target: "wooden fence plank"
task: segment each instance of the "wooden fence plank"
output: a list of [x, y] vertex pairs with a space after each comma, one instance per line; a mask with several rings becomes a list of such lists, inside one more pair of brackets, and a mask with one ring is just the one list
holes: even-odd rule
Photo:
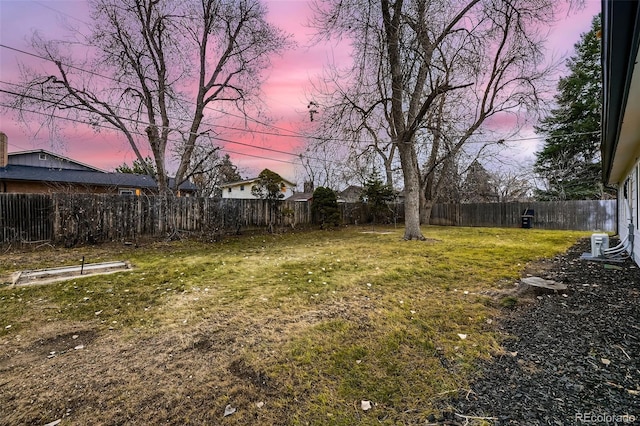
[[534, 211], [532, 227], [545, 229], [588, 230], [610, 232], [616, 232], [616, 208], [617, 204], [616, 200], [588, 200], [584, 201], [529, 202], [497, 203], [455, 204], [437, 204], [433, 206], [431, 217], [431, 223], [435, 225], [518, 227], [522, 226], [522, 216], [525, 210], [531, 209]]
[[[286, 227], [312, 224], [311, 202], [280, 201], [280, 212], [276, 213], [265, 200], [207, 199], [187, 197], [181, 198], [168, 198], [148, 196], [134, 196], [75, 194], [0, 194], [0, 244], [46, 240], [71, 245], [87, 242], [133, 240], [142, 236], [165, 237], [174, 232], [184, 231], [216, 236], [225, 233], [234, 233], [243, 228], [264, 228], [273, 222], [277, 226]], [[534, 210], [532, 226], [536, 228], [588, 230], [616, 232], [616, 200], [595, 201], [462, 204], [437, 204], [433, 206], [431, 220], [433, 225], [464, 226], [521, 227], [522, 213], [529, 208]], [[344, 224], [364, 224], [370, 219], [366, 204], [358, 203], [340, 203], [339, 210]], [[389, 205], [395, 221], [403, 222], [404, 204]]]

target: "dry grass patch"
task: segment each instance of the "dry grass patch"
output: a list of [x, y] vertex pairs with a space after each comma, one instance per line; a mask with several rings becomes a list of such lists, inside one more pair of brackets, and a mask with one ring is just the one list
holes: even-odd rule
[[[444, 404], [448, 395], [467, 386], [479, 360], [486, 359], [499, 350], [499, 339], [490, 321], [498, 315], [499, 301], [487, 295], [513, 283], [529, 262], [564, 251], [583, 233], [512, 229], [425, 227], [426, 242], [405, 242], [399, 229], [381, 228], [375, 233], [363, 233], [361, 227], [332, 232], [244, 236], [213, 244], [189, 242], [150, 245], [139, 248], [108, 246], [63, 250], [45, 248], [32, 252], [4, 254], [0, 276], [25, 267], [40, 268], [72, 264], [84, 255], [87, 261], [128, 260], [136, 266], [135, 271], [50, 284], [44, 287], [0, 288], [0, 424], [42, 424], [61, 418], [64, 424], [329, 424], [334, 425], [420, 423]], [[360, 400], [372, 401], [373, 409], [364, 412], [360, 407]], [[238, 411], [223, 418], [227, 404]]]

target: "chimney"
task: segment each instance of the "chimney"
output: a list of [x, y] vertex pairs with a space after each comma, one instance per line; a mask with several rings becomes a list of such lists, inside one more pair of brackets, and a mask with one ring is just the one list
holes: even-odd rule
[[0, 132], [0, 168], [7, 166], [8, 162], [8, 138], [6, 134], [2, 132]]

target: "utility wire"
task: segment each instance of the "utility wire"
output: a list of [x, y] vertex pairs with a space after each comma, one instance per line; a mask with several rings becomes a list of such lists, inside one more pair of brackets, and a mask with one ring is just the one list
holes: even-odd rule
[[[323, 159], [300, 153], [291, 152], [267, 147], [263, 147], [216, 136], [206, 135], [210, 138], [226, 143], [234, 144], [276, 153], [298, 157], [318, 161], [326, 161], [343, 166], [346, 163]], [[15, 96], [52, 104], [57, 107], [61, 106], [71, 108], [71, 106], [62, 104], [62, 105], [55, 101], [34, 96], [27, 95], [2, 89], [0, 89], [0, 93], [6, 93]], [[91, 126], [95, 126], [97, 124], [75, 119], [55, 115], [17, 107], [7, 106], [10, 108], [20, 109], [21, 111], [44, 115], [55, 118], [65, 119]], [[119, 117], [122, 121], [127, 121], [145, 126], [150, 124], [143, 121], [125, 117]], [[158, 126], [158, 127], [172, 131], [183, 133], [180, 129], [164, 126]], [[98, 126], [118, 131], [122, 131], [115, 127], [98, 125]], [[144, 133], [131, 131], [131, 133], [143, 136], [147, 135]], [[21, 87], [22, 86], [2, 81], [0, 83], [10, 84]], [[83, 109], [84, 112], [92, 113], [94, 112]], [[122, 108], [131, 111], [136, 111], [132, 109]], [[242, 129], [229, 128], [237, 131]], [[188, 134], [194, 134], [191, 132], [185, 132]], [[201, 136], [201, 134], [195, 134], [196, 136]]]
[[[210, 139], [220, 141], [226, 143], [233, 144], [266, 151], [288, 155], [300, 158], [301, 160], [305, 158], [311, 160], [327, 162], [337, 165], [343, 165], [347, 163], [322, 159], [272, 148], [262, 147], [228, 139], [207, 135]], [[103, 128], [120, 132], [118, 128], [97, 123], [91, 123], [81, 120], [42, 112], [0, 103], [0, 107], [11, 108], [26, 112], [58, 119], [65, 120], [90, 126]], [[300, 162], [289, 161], [276, 158], [238, 152], [229, 150], [223, 147], [219, 147], [223, 151], [246, 156], [258, 158], [271, 161], [282, 162], [297, 165], [304, 165]], [[146, 133], [138, 132], [130, 129], [130, 133], [140, 136], [147, 137]], [[1, 89], [0, 92], [7, 92]], [[52, 101], [43, 100], [49, 102], [54, 102]], [[137, 121], [131, 119], [131, 121]]]
[[[271, 136], [294, 138], [300, 138], [323, 141], [331, 141], [341, 143], [354, 143], [364, 144], [368, 146], [373, 145], [374, 141], [362, 140], [353, 140], [337, 138], [325, 138], [298, 132], [264, 122], [247, 115], [242, 116], [207, 105], [206, 109], [228, 116], [245, 120], [246, 119], [260, 125], [288, 133], [284, 134], [276, 132], [269, 132], [256, 129], [244, 129], [222, 125], [203, 122], [202, 124], [212, 127], [218, 127], [231, 130], [245, 132], [249, 132]], [[601, 133], [598, 131], [591, 132], [583, 132], [552, 136], [519, 138], [503, 139], [499, 138], [491, 140], [470, 140], [466, 143], [478, 144], [483, 143], [520, 142], [544, 139], [553, 139]], [[52, 59], [0, 43], [0, 47], [4, 48], [50, 62], [56, 62]], [[117, 79], [75, 66], [65, 63], [67, 67], [119, 83]], [[15, 83], [1, 81], [3, 83], [23, 87]], [[180, 119], [172, 118], [173, 120], [186, 122], [186, 119]], [[185, 102], [195, 105], [192, 101], [185, 100]], [[460, 136], [452, 136], [455, 138]]]
[[[289, 135], [273, 132], [268, 132], [255, 129], [240, 128], [218, 124], [213, 124], [203, 121], [202, 124], [206, 126], [241, 132], [248, 133], [272, 136], [298, 138], [299, 135], [308, 139], [314, 139], [344, 143], [359, 142], [371, 146], [374, 142], [331, 138], [324, 138], [301, 134], [295, 135]], [[540, 137], [527, 137], [529, 138], [507, 139], [500, 139], [489, 141], [469, 141], [466, 143], [490, 143], [513, 142], [535, 140], [540, 140]], [[594, 134], [599, 134], [600, 130], [590, 132], [577, 132], [568, 134], [548, 136], [544, 139], [553, 139]], [[0, 89], [0, 92], [44, 102], [55, 103], [54, 101], [13, 92]], [[119, 117], [120, 119], [147, 126], [149, 123], [139, 120], [123, 117]], [[0, 83], [14, 86], [26, 89], [26, 86], [11, 82], [0, 80]], [[165, 126], [157, 125], [158, 128], [176, 131], [183, 133], [185, 132], [176, 128]], [[302, 154], [278, 150], [272, 151], [289, 155], [298, 156]], [[172, 120], [190, 123], [189, 119], [169, 117]], [[137, 110], [120, 106], [116, 107], [126, 111], [137, 112]], [[270, 150], [272, 149], [247, 144], [243, 145], [260, 149]], [[228, 143], [237, 143], [237, 142], [226, 140]], [[223, 138], [218, 138], [222, 141], [226, 141]], [[311, 159], [315, 159], [308, 156], [306, 156]], [[191, 134], [190, 131], [185, 133]], [[241, 116], [235, 116], [241, 118]]]
[[[310, 135], [305, 135], [294, 131], [266, 123], [247, 115], [240, 115], [212, 107], [213, 106], [207, 105], [205, 109], [220, 113], [228, 116], [245, 120], [248, 120], [263, 126], [286, 132], [291, 133], [288, 137], [297, 137], [306, 138]], [[0, 43], [0, 48], [3, 48], [50, 62], [56, 63], [55, 60], [30, 52]], [[59, 62], [62, 64], [72, 69], [80, 71], [102, 78], [118, 83], [122, 83], [120, 81], [112, 77], [107, 76], [66, 63]], [[184, 102], [194, 105], [196, 103], [186, 100]], [[276, 134], [279, 136], [284, 136], [286, 135]]]
[[[258, 124], [278, 130], [292, 133], [292, 135], [285, 135], [288, 137], [308, 137], [308, 135], [301, 134], [293, 131], [266, 123], [246, 115], [242, 116], [214, 108], [210, 106], [204, 107], [216, 112], [228, 115], [235, 118], [248, 119]], [[85, 21], [37, 1], [34, 2], [40, 6], [44, 7], [53, 11], [82, 23], [88, 27], [92, 26]], [[13, 47], [2, 44], [0, 44], [0, 47], [6, 48], [11, 50], [47, 61], [56, 63], [50, 58], [45, 57], [29, 52]], [[65, 63], [65, 65], [71, 68], [113, 81], [120, 82], [112, 77], [106, 76]], [[276, 133], [277, 136], [286, 136]], [[188, 102], [194, 105], [196, 103]]]
[[[219, 128], [241, 132], [249, 132], [264, 135], [285, 137], [298, 138], [298, 135], [284, 135], [280, 133], [262, 131], [254, 129], [234, 127], [218, 124], [214, 124], [203, 121], [200, 125]], [[24, 97], [36, 100], [53, 103], [53, 101], [42, 98], [33, 97], [29, 95], [14, 92], [10, 93], [6, 91], [4, 92], [19, 97]], [[21, 84], [0, 80], [0, 83], [17, 87], [24, 89], [30, 89], [23, 84]], [[135, 113], [139, 112], [138, 110], [121, 106], [107, 105], [114, 109], [120, 109]], [[178, 118], [169, 116], [168, 118], [175, 121], [191, 124], [191, 120], [184, 118]], [[166, 126], [156, 125], [158, 128], [163, 129], [181, 131], [178, 129]], [[144, 125], [148, 125], [150, 124], [139, 120], [137, 122]], [[127, 119], [126, 120], [131, 121], [131, 119]], [[118, 117], [124, 119], [124, 117]], [[192, 132], [186, 132], [190, 134]]]

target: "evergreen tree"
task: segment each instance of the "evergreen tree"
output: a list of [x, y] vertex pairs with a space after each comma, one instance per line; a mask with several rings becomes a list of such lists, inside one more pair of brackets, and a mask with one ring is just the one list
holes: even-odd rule
[[570, 73], [559, 80], [555, 100], [556, 106], [548, 117], [544, 118], [536, 128], [537, 132], [545, 137], [544, 147], [537, 155], [534, 170], [545, 182], [546, 188], [537, 190], [537, 198], [544, 200], [597, 199], [603, 197], [603, 187], [601, 181], [600, 147], [601, 107], [601, 44], [598, 35], [601, 25], [601, 19], [599, 14], [593, 18], [591, 29], [582, 35], [580, 40], [575, 46], [575, 53], [566, 61]]
[[268, 169], [264, 169], [258, 176], [258, 179], [251, 189], [251, 193], [256, 197], [265, 200], [269, 206], [271, 212], [268, 226], [271, 233], [275, 232], [275, 228], [276, 222], [282, 221], [282, 211], [278, 201], [284, 198], [284, 189], [286, 188], [282, 178], [279, 174]]
[[338, 226], [340, 223], [340, 213], [338, 207], [336, 194], [332, 189], [324, 187], [318, 187], [313, 193], [313, 199], [311, 207], [314, 218], [317, 222], [319, 222], [322, 229], [332, 226]]
[[463, 186], [464, 196], [463, 201], [469, 203], [475, 203], [496, 202], [498, 199], [498, 195], [495, 189], [492, 176], [478, 160], [474, 160], [469, 167]]
[[239, 181], [243, 179], [238, 171], [237, 166], [232, 163], [229, 154], [225, 154], [220, 161], [219, 165], [217, 167], [219, 175], [219, 183], [221, 184]]
[[225, 154], [222, 158], [217, 153], [217, 149], [204, 148], [199, 146], [194, 151], [194, 165], [191, 174], [191, 181], [198, 187], [200, 196], [205, 197], [222, 197], [222, 192], [220, 185], [228, 183], [240, 181], [242, 178], [235, 165], [231, 161], [229, 154]]
[[258, 198], [273, 201], [284, 198], [283, 188], [284, 188], [283, 178], [278, 174], [268, 169], [264, 169], [258, 176], [258, 180], [251, 189], [252, 194]]
[[134, 160], [132, 166], [125, 163], [115, 168], [115, 172], [119, 173], [136, 174], [147, 175], [151, 175], [155, 176], [156, 172], [154, 161], [151, 157], [148, 156], [144, 158], [144, 164], [137, 159]]
[[387, 214], [391, 212], [387, 204], [391, 202], [395, 199], [395, 195], [393, 189], [389, 186], [383, 183], [383, 182], [378, 171], [374, 170], [363, 185], [363, 190], [360, 199], [369, 206], [369, 210], [373, 218], [374, 223], [379, 221], [388, 219]]

